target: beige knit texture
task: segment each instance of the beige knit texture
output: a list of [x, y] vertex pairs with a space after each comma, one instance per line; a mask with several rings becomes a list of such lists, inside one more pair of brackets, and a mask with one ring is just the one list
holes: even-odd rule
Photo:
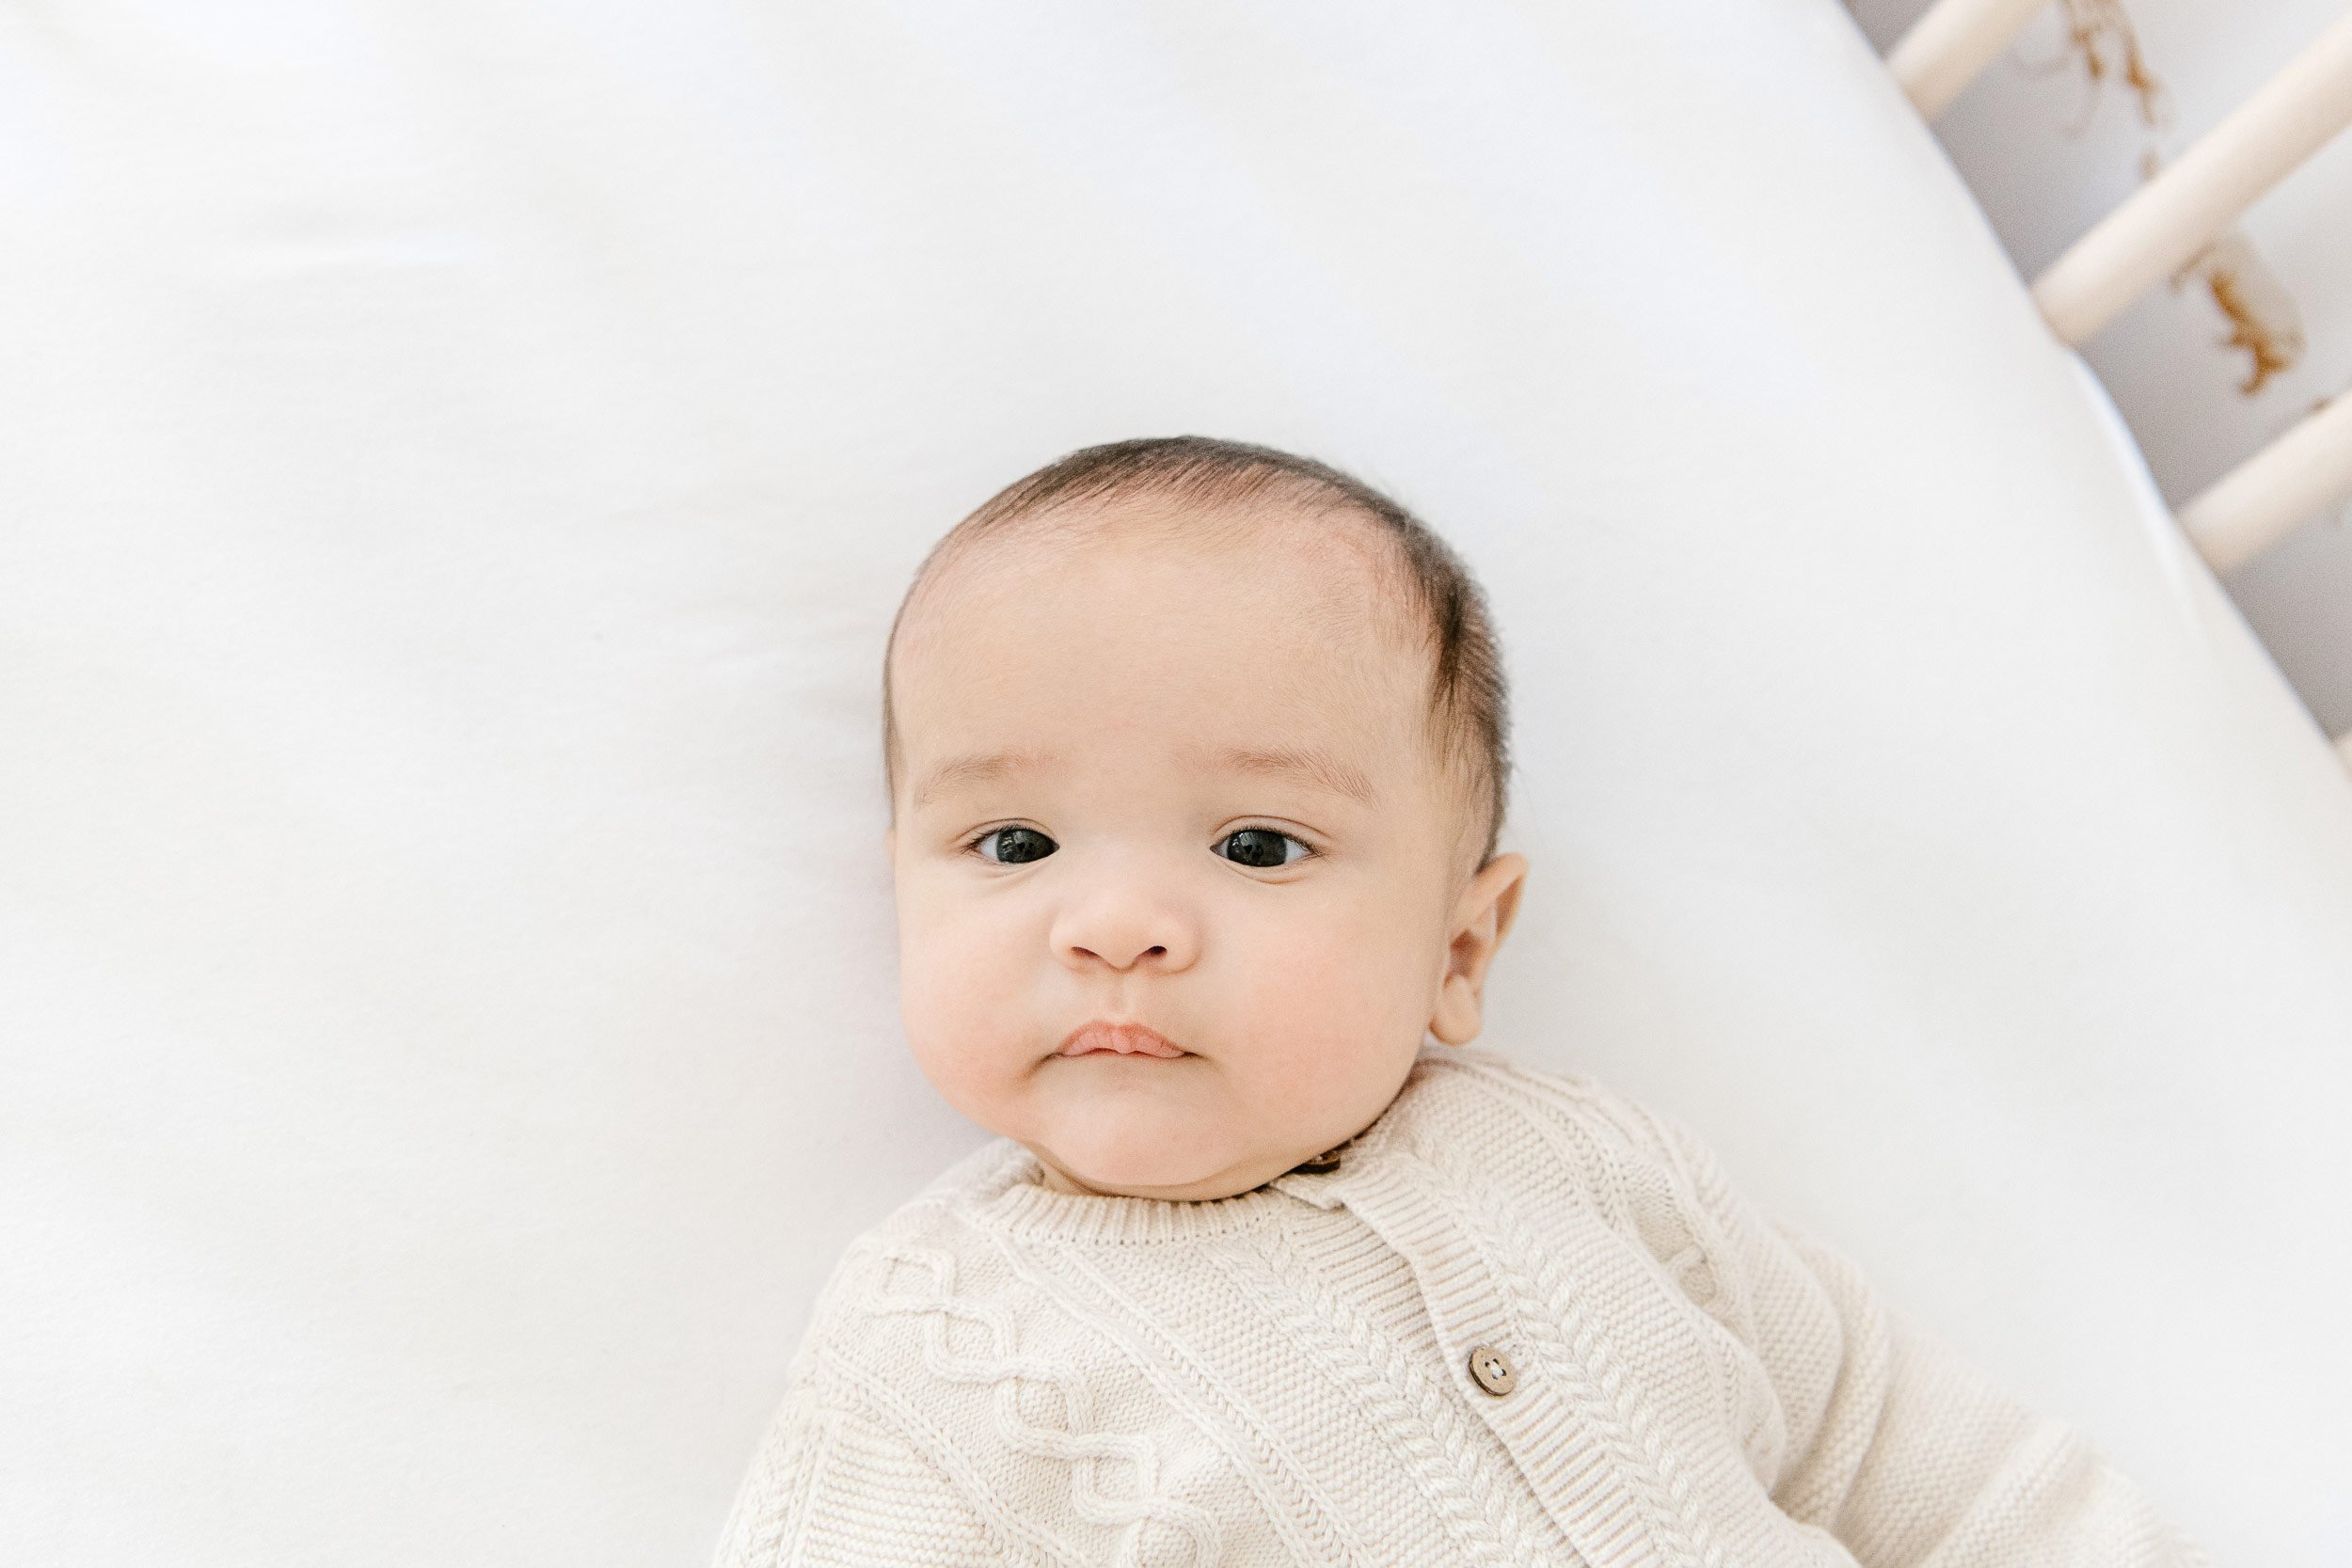
[[[2201, 1561], [2078, 1436], [2001, 1394], [1878, 1300], [1844, 1259], [1760, 1215], [1733, 1192], [1708, 1152], [1669, 1122], [1580, 1077], [1538, 1072], [1483, 1050], [1429, 1048], [1395, 1102], [1327, 1175], [1291, 1175], [1251, 1194], [1202, 1205], [1061, 1194], [1041, 1185], [1035, 1159], [1005, 1140], [979, 1150], [851, 1246], [827, 1285], [723, 1535], [719, 1568], [1009, 1563], [1177, 1568], [1273, 1564], [1587, 1564], [1592, 1568], [1867, 1564], [1874, 1568], [2189, 1565]], [[1468, 1370], [1473, 1346], [1501, 1348], [1518, 1370], [1511, 1393], [1488, 1395]]]

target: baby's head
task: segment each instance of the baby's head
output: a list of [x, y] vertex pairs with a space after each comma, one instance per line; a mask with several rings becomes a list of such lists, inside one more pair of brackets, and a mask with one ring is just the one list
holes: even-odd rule
[[967, 1117], [1028, 1148], [1061, 1191], [1203, 1200], [1248, 1191], [1345, 1141], [1375, 1120], [1400, 1090], [1426, 1034], [1460, 1045], [1479, 1033], [1486, 971], [1515, 916], [1527, 862], [1495, 850], [1507, 783], [1505, 686], [1482, 593], [1450, 549], [1390, 499], [1327, 467], [1263, 448], [1185, 436], [1088, 448], [1013, 483], [941, 539], [918, 571], [894, 626], [884, 671], [884, 722], [905, 1028], [926, 1076]]

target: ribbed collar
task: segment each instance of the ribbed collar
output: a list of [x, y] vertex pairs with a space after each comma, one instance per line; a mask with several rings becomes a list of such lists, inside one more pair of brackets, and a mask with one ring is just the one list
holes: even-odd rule
[[1281, 1188], [1291, 1178], [1228, 1198], [1193, 1202], [1058, 1192], [1043, 1184], [1041, 1165], [1026, 1149], [1007, 1141], [1001, 1163], [985, 1184], [968, 1190], [969, 1210], [982, 1224], [1028, 1239], [1098, 1244], [1142, 1244], [1174, 1243], [1230, 1233], [1270, 1221], [1298, 1200]]

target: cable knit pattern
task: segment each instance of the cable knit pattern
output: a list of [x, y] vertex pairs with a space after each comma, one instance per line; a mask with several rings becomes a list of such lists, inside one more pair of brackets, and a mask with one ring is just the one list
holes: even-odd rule
[[[1289, 1175], [1253, 1193], [1200, 1205], [1056, 1193], [1027, 1152], [1003, 1140], [975, 1153], [850, 1247], [820, 1296], [778, 1411], [724, 1525], [719, 1567], [1118, 1563], [1129, 1568], [1429, 1563], [1622, 1568], [1964, 1568], [2026, 1562], [2098, 1568], [2188, 1568], [2202, 1561], [2078, 1436], [2003, 1395], [1877, 1299], [1845, 1259], [1747, 1206], [1706, 1149], [1671, 1123], [1581, 1077], [1534, 1071], [1486, 1051], [1428, 1049], [1393, 1104], [1328, 1173]], [[1517, 1372], [1507, 1393], [1488, 1394], [1469, 1370], [1474, 1346], [1502, 1352]]]
[[[1219, 1561], [1219, 1533], [1209, 1514], [1162, 1492], [1157, 1452], [1143, 1437], [1092, 1431], [1092, 1393], [1077, 1370], [1033, 1347], [1024, 1354], [1017, 1347], [1014, 1314], [1001, 1303], [959, 1298], [955, 1287], [955, 1259], [945, 1251], [891, 1249], [882, 1252], [887, 1263], [905, 1267], [883, 1271], [881, 1287], [862, 1296], [857, 1309], [869, 1319], [900, 1314], [914, 1319], [922, 1336], [922, 1369], [933, 1378], [984, 1388], [990, 1394], [993, 1438], [1013, 1449], [1055, 1462], [1071, 1472], [1070, 1506], [1084, 1519], [1118, 1528], [1130, 1555], [1145, 1533], [1137, 1527], [1157, 1521], [1180, 1530], [1190, 1546], [1186, 1562], [1207, 1565]], [[1050, 1425], [1034, 1422], [1023, 1413], [1024, 1394], [1034, 1388], [1053, 1396], [1044, 1405]], [[961, 1323], [977, 1331], [973, 1352], [961, 1354], [951, 1345], [951, 1330]], [[1104, 1465], [1126, 1471], [1127, 1482], [1107, 1489], [1102, 1484]], [[912, 1277], [913, 1290], [893, 1288], [893, 1280]]]

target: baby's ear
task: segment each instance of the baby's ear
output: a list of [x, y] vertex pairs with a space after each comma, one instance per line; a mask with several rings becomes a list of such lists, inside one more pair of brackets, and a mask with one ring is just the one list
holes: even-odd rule
[[1528, 868], [1525, 856], [1514, 853], [1498, 856], [1473, 877], [1459, 897], [1451, 923], [1446, 962], [1429, 1028], [1432, 1034], [1448, 1045], [1464, 1045], [1476, 1037], [1483, 1025], [1483, 986], [1487, 969], [1516, 916]]

